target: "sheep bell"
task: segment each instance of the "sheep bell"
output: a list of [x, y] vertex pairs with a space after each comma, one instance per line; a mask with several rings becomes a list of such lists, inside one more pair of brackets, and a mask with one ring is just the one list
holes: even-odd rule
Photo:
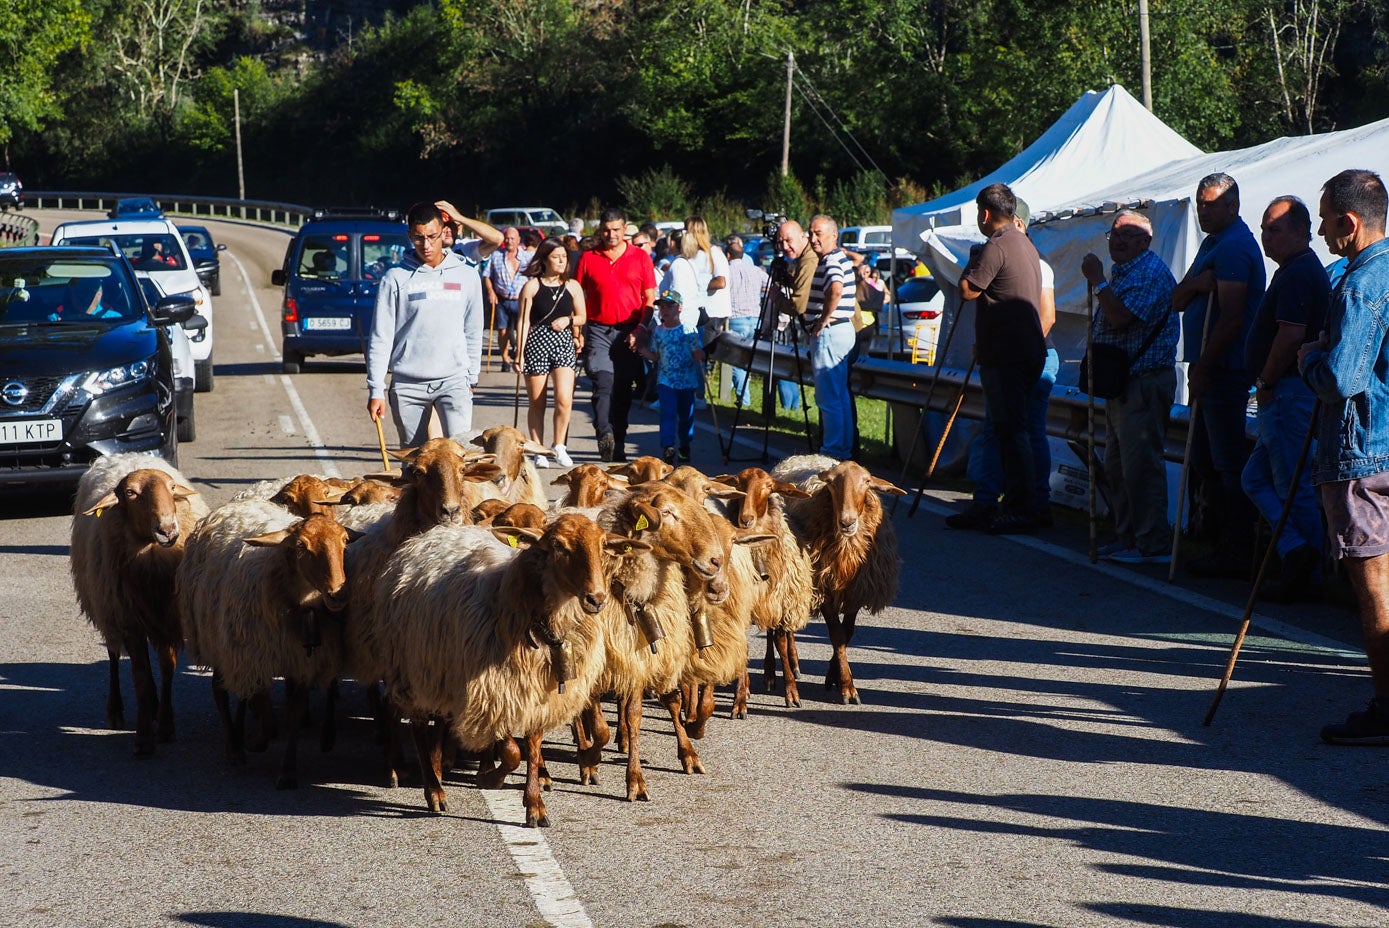
[[304, 608], [299, 610], [298, 617], [301, 623], [301, 629], [304, 646], [307, 654], [312, 656], [316, 648], [322, 645], [318, 611], [313, 608]]
[[558, 694], [564, 694], [566, 682], [574, 678], [574, 659], [572, 645], [569, 641], [564, 640], [557, 643], [551, 644], [551, 663], [558, 682]]
[[706, 610], [700, 609], [691, 616], [695, 642], [697, 649], [703, 650], [713, 646], [714, 642]]
[[637, 611], [637, 618], [638, 626], [643, 636], [648, 640], [651, 653], [655, 654], [658, 650], [657, 642], [666, 636], [657, 616], [648, 609], [643, 608]]

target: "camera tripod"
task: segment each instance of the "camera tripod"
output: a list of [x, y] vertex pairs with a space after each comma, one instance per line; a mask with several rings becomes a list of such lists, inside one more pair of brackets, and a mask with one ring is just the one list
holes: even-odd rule
[[[743, 388], [735, 392], [735, 411], [726, 441], [720, 436], [720, 445], [723, 462], [760, 460], [763, 464], [769, 461], [768, 449], [770, 428], [776, 409], [775, 381], [776, 337], [768, 334], [774, 330], [778, 314], [773, 297], [774, 291], [782, 286], [775, 280], [776, 270], [762, 299], [748, 363], [742, 369], [744, 377]], [[769, 351], [762, 391], [764, 417], [762, 451], [760, 457], [733, 457], [734, 438], [744, 407], [742, 395], [750, 390], [750, 380], [755, 364], [758, 345], [766, 341]], [[787, 328], [799, 378], [803, 363], [798, 328], [804, 322], [794, 315]], [[798, 380], [798, 385], [808, 453], [813, 453], [814, 449], [809, 422], [807, 399], [804, 384]]]

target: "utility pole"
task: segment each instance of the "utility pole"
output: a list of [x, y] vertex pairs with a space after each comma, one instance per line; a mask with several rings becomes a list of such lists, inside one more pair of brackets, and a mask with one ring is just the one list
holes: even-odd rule
[[1141, 77], [1142, 87], [1142, 100], [1146, 109], [1152, 113], [1152, 98], [1151, 62], [1150, 43], [1149, 12], [1148, 0], [1138, 0], [1140, 43]]
[[789, 172], [789, 156], [791, 121], [792, 83], [794, 68], [794, 61], [793, 52], [788, 51], [786, 67], [787, 71], [784, 118], [781, 170], [781, 176], [786, 177]]
[[239, 109], [239, 89], [234, 89], [233, 93], [234, 103], [234, 121], [237, 167], [239, 191], [239, 199], [245, 200], [246, 196], [245, 187]]

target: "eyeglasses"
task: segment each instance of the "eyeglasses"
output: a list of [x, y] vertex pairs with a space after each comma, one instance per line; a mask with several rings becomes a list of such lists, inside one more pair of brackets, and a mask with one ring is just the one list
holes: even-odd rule
[[1120, 241], [1137, 239], [1147, 237], [1149, 234], [1141, 229], [1120, 229], [1110, 231], [1105, 233], [1106, 240], [1116, 240]]
[[408, 235], [409, 240], [413, 243], [418, 245], [423, 244], [434, 244], [441, 240], [443, 233], [442, 231], [431, 235], [423, 235], [412, 233]]

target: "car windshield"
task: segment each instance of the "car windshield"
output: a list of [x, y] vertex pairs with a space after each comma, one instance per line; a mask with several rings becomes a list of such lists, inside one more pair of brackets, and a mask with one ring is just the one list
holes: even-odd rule
[[534, 210], [530, 212], [532, 223], [564, 223], [563, 219], [551, 209], [542, 209], [540, 210]]
[[878, 244], [885, 245], [890, 244], [891, 238], [891, 229], [886, 230], [867, 230], [861, 233], [862, 239], [863, 244]]
[[125, 276], [118, 267], [99, 261], [84, 261], [67, 258], [43, 258], [7, 259], [0, 255], [0, 325], [47, 323], [63, 324], [100, 322], [114, 324], [132, 321], [141, 316], [144, 304], [131, 292]]
[[181, 227], [179, 230], [189, 250], [212, 250], [212, 243], [209, 233], [205, 229], [193, 227], [185, 228]]
[[178, 271], [188, 269], [182, 250], [173, 234], [152, 232], [148, 233], [86, 236], [66, 239], [64, 244], [107, 246], [114, 244], [122, 251], [136, 270], [155, 271]]
[[406, 255], [410, 253], [410, 244], [404, 234], [386, 234], [382, 235], [368, 234], [362, 237], [363, 278], [370, 280], [378, 280], [391, 268], [400, 265]]
[[940, 287], [933, 278], [925, 277], [915, 277], [902, 282], [898, 292], [898, 300], [902, 303], [915, 303], [928, 302], [940, 292]]
[[304, 237], [300, 251], [297, 272], [298, 276], [326, 280], [339, 280], [348, 272], [348, 235], [311, 234]]

